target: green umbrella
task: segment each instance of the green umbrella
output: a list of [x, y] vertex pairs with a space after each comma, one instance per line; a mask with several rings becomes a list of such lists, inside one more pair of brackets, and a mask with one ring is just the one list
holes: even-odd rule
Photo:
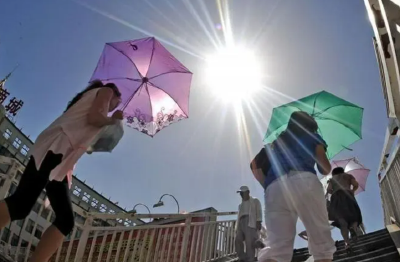
[[328, 150], [327, 154], [330, 159], [339, 153], [344, 149], [348, 149], [349, 146], [362, 138], [362, 126], [363, 108], [342, 99], [326, 91], [323, 91], [318, 93], [308, 96], [296, 101], [274, 108], [272, 114], [268, 129], [263, 141], [266, 144], [273, 142], [281, 132], [286, 129], [291, 114], [296, 111], [304, 111], [310, 114], [317, 121], [319, 128], [318, 132], [328, 144]]

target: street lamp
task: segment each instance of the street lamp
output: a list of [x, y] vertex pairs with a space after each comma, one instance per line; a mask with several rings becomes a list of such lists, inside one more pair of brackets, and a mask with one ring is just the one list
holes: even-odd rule
[[163, 203], [162, 199], [164, 196], [168, 196], [172, 197], [175, 201], [177, 205], [178, 209], [178, 215], [180, 211], [180, 209], [179, 204], [177, 200], [173, 195], [169, 194], [165, 194], [161, 196], [158, 202], [153, 205], [153, 208], [155, 208], [159, 207], [164, 206], [164, 201]]
[[[139, 203], [135, 205], [134, 205], [132, 210], [127, 213], [131, 213], [136, 214], [137, 212], [136, 208], [137, 206], [141, 206], [145, 207], [148, 211], [151, 216], [151, 212], [148, 206], [144, 204], [140, 203]], [[149, 220], [150, 223], [151, 219], [151, 217]]]

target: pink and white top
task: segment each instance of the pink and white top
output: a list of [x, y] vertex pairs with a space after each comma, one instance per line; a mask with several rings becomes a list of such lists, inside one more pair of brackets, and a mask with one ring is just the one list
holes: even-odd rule
[[80, 100], [58, 118], [38, 136], [35, 143], [32, 151], [32, 155], [35, 159], [36, 166], [39, 168], [45, 156], [50, 149], [55, 153], [63, 154], [63, 158], [62, 163], [55, 168], [51, 173], [49, 179], [50, 180], [62, 181], [67, 175], [69, 184], [70, 186], [72, 182], [72, 172], [76, 163], [85, 152], [93, 140], [98, 134], [103, 129], [89, 124], [87, 119], [91, 107], [100, 89], [94, 89], [84, 94]]

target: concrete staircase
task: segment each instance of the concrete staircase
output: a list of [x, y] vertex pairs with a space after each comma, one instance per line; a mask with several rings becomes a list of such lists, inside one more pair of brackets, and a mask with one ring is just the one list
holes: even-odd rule
[[[364, 235], [359, 237], [358, 241], [354, 244], [353, 248], [353, 252], [347, 253], [344, 249], [344, 242], [342, 241], [337, 242], [337, 251], [334, 256], [334, 261], [341, 262], [391, 262], [400, 261], [400, 256], [390, 234], [387, 229], [383, 229], [375, 232]], [[307, 260], [310, 256], [307, 248], [303, 248], [294, 250], [294, 254], [292, 262], [302, 262]]]

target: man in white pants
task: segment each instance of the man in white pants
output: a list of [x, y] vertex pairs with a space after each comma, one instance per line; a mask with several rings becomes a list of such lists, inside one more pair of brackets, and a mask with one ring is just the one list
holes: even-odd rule
[[[256, 261], [255, 255], [256, 243], [258, 239], [258, 231], [261, 230], [262, 224], [262, 210], [260, 201], [256, 198], [251, 197], [249, 188], [243, 185], [237, 193], [241, 193], [240, 194], [242, 198], [242, 202], [239, 206], [239, 210], [238, 217], [236, 225], [236, 234], [235, 245], [237, 254], [239, 258], [239, 262], [251, 262]], [[246, 247], [244, 251], [244, 242]]]

